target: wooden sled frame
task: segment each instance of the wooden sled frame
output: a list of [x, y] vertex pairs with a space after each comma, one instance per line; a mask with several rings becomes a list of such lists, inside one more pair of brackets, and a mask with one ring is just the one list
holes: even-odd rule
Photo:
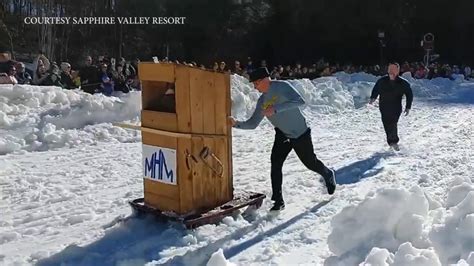
[[161, 220], [166, 222], [169, 221], [176, 221], [181, 223], [188, 229], [193, 229], [206, 224], [212, 224], [220, 222], [224, 217], [230, 215], [237, 210], [249, 206], [253, 206], [257, 209], [262, 205], [265, 195], [260, 193], [243, 191], [234, 193], [234, 198], [230, 201], [213, 209], [202, 212], [197, 214], [177, 215], [173, 213], [163, 212], [158, 209], [148, 206], [144, 202], [144, 198], [139, 198], [129, 202], [133, 210], [138, 214], [150, 214], [155, 216]]

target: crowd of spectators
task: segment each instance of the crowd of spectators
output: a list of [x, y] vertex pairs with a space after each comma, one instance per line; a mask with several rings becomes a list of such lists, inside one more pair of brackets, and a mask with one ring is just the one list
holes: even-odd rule
[[[247, 62], [243, 67], [240, 61], [235, 61], [233, 67], [227, 67], [225, 62], [218, 63], [214, 63], [213, 70], [227, 71], [244, 76], [248, 76], [248, 73], [252, 71], [257, 67], [267, 67], [271, 73], [272, 79], [296, 79], [305, 78], [312, 79], [320, 77], [330, 76], [338, 72], [344, 72], [349, 74], [363, 72], [379, 76], [387, 74], [387, 66], [373, 65], [369, 66], [348, 64], [342, 65], [338, 63], [331, 64], [322, 60], [309, 65], [303, 65], [298, 62], [293, 65], [286, 65], [280, 64], [269, 68], [266, 60], [262, 60], [256, 67], [250, 57]], [[471, 67], [467, 65], [453, 65], [436, 63], [432, 63], [427, 66], [420, 62], [410, 63], [406, 62], [401, 65], [401, 73], [411, 72], [412, 77], [419, 79], [430, 79], [438, 77], [453, 79], [453, 75], [464, 75], [465, 79], [469, 79], [474, 77]]]
[[[109, 96], [115, 91], [120, 91], [126, 93], [132, 90], [140, 90], [140, 83], [138, 77], [138, 58], [128, 61], [122, 57], [116, 62], [115, 58], [111, 58], [104, 56], [99, 56], [95, 59], [91, 56], [85, 56], [83, 62], [79, 62], [78, 67], [74, 68], [67, 62], [61, 62], [58, 66], [57, 62], [52, 62], [42, 54], [38, 55], [29, 68], [22, 62], [12, 60], [9, 53], [0, 53], [0, 84], [25, 84], [49, 86], [57, 86], [67, 89], [80, 89], [91, 94], [99, 92]], [[214, 63], [208, 67], [194, 62], [187, 62], [171, 61], [166, 58], [159, 60], [154, 56], [153, 62], [170, 62], [223, 72], [241, 75], [245, 77], [257, 67], [267, 67], [271, 73], [272, 79], [297, 79], [306, 78], [311, 79], [328, 76], [341, 71], [351, 74], [361, 72], [368, 73], [378, 76], [385, 75], [387, 71], [385, 66], [374, 65], [370, 66], [347, 64], [331, 64], [322, 59], [310, 65], [304, 65], [298, 62], [294, 65], [280, 64], [270, 67], [265, 59], [255, 65], [251, 57], [247, 58], [247, 62], [243, 64], [237, 60], [230, 66], [224, 61]], [[468, 65], [452, 65], [436, 63], [432, 63], [427, 66], [419, 62], [410, 63], [406, 62], [401, 65], [401, 73], [410, 72], [415, 79], [429, 79], [440, 77], [454, 79], [453, 75], [464, 75], [465, 79], [470, 79], [474, 77], [472, 70]]]
[[117, 63], [114, 58], [110, 58], [103, 56], [98, 56], [95, 61], [91, 56], [86, 56], [83, 62], [78, 63], [78, 67], [73, 69], [69, 62], [62, 62], [58, 65], [55, 61], [51, 62], [47, 57], [42, 54], [38, 55], [28, 69], [24, 62], [12, 60], [9, 53], [0, 53], [0, 84], [23, 84], [47, 86], [57, 86], [66, 89], [79, 89], [92, 94], [100, 92], [106, 95], [110, 95], [115, 91], [120, 91], [126, 93], [132, 90], [140, 90], [140, 85], [137, 73], [139, 59], [128, 61], [121, 57]]
[[[373, 65], [368, 66], [362, 65], [346, 64], [342, 65], [338, 63], [332, 64], [326, 62], [322, 59], [315, 63], [308, 65], [304, 65], [299, 62], [293, 65], [289, 64], [284, 65], [280, 64], [270, 67], [265, 60], [261, 60], [257, 65], [253, 63], [253, 59], [249, 57], [244, 65], [237, 59], [231, 67], [225, 61], [215, 62], [207, 68], [216, 71], [225, 72], [236, 74], [246, 77], [257, 67], [267, 67], [271, 73], [272, 79], [298, 79], [305, 78], [312, 79], [321, 77], [330, 76], [338, 72], [344, 72], [349, 74], [362, 72], [372, 74], [377, 76], [381, 76], [387, 74], [387, 66]], [[474, 74], [469, 65], [457, 65], [441, 64], [436, 62], [432, 63], [427, 66], [420, 62], [410, 63], [406, 62], [401, 65], [401, 73], [411, 72], [412, 77], [419, 79], [431, 79], [439, 77], [445, 78], [454, 79], [453, 75], [464, 75], [465, 79], [474, 78]], [[194, 62], [187, 63], [186, 61], [181, 62], [176, 60], [174, 63], [187, 65], [204, 69], [207, 69], [203, 64], [198, 64]], [[166, 57], [162, 62], [171, 62]]]

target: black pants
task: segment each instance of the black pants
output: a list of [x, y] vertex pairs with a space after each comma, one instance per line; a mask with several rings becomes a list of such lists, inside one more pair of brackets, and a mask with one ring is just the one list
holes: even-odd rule
[[398, 126], [397, 126], [401, 111], [391, 112], [383, 111], [381, 112], [382, 118], [382, 120], [385, 131], [387, 138], [387, 142], [389, 145], [396, 144], [399, 142], [398, 131]]
[[294, 149], [301, 162], [309, 169], [323, 176], [327, 176], [330, 174], [330, 170], [319, 160], [317, 158], [314, 152], [311, 137], [311, 130], [309, 129], [302, 135], [295, 139], [290, 139], [286, 137], [282, 131], [276, 128], [276, 133], [271, 155], [271, 170], [272, 192], [273, 192], [272, 199], [276, 201], [283, 201], [282, 192], [282, 170], [283, 164], [291, 150]]

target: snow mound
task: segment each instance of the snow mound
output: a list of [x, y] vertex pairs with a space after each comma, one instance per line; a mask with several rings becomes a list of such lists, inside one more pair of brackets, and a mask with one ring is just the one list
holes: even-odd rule
[[[117, 94], [113, 97], [109, 97], [99, 94], [91, 95], [78, 90], [64, 90], [58, 87], [46, 86], [14, 85], [0, 85], [0, 155], [21, 151], [44, 151], [64, 147], [72, 147], [84, 144], [93, 144], [104, 141], [113, 142], [133, 142], [140, 141], [140, 133], [132, 130], [127, 130], [113, 126], [111, 123], [125, 121], [139, 122], [141, 106], [141, 92], [132, 92], [128, 94]], [[373, 87], [378, 77], [366, 73], [346, 74], [341, 72], [332, 77], [324, 77], [312, 80], [307, 79], [293, 80], [288, 80], [303, 97], [306, 102], [306, 107], [317, 113], [336, 113], [348, 111], [365, 106], [368, 101]], [[232, 115], [239, 120], [244, 120], [252, 114], [260, 94], [246, 78], [232, 74], [231, 83]], [[430, 97], [447, 95], [456, 91], [463, 91], [472, 94], [472, 84], [459, 77], [454, 80], [439, 78], [431, 80], [415, 80], [408, 74], [403, 75], [410, 83], [416, 97]]]
[[[316, 111], [323, 113], [333, 113], [354, 108], [354, 99], [351, 93], [343, 83], [334, 77], [326, 77], [313, 80], [303, 79], [289, 81], [301, 95], [305, 101], [307, 106]], [[255, 109], [255, 106], [260, 94], [246, 78], [234, 74], [231, 83], [232, 90], [231, 94], [232, 102], [232, 115], [238, 119], [244, 119], [250, 117]], [[362, 89], [365, 90], [371, 90], [370, 84]], [[370, 91], [368, 95], [370, 96]]]
[[[336, 113], [362, 107], [368, 103], [374, 84], [380, 77], [365, 73], [348, 74], [343, 72], [339, 72], [331, 77], [323, 77], [312, 80], [306, 79], [288, 80], [302, 96], [306, 102], [306, 106], [317, 112], [324, 113]], [[472, 83], [466, 81], [461, 77], [457, 77], [453, 80], [445, 78], [436, 78], [431, 80], [423, 79], [414, 79], [408, 71], [401, 76], [410, 83], [415, 98], [443, 98], [458, 93], [467, 85], [472, 87]], [[250, 117], [254, 110], [255, 106], [260, 94], [246, 78], [238, 75], [233, 75], [231, 81], [232, 115], [238, 119], [242, 120]], [[470, 92], [470, 88], [463, 89]]]
[[356, 73], [350, 74], [343, 72], [338, 72], [333, 75], [337, 78], [337, 79], [344, 83], [348, 83], [365, 82], [372, 82], [374, 83], [380, 78], [376, 76], [371, 74], [360, 72], [361, 73]]
[[0, 155], [21, 150], [34, 151], [43, 151], [55, 148], [75, 146], [81, 144], [94, 143], [98, 141], [117, 141], [122, 142], [139, 141], [136, 132], [119, 128], [111, 125], [110, 123], [128, 120], [137, 120], [141, 109], [140, 92], [132, 92], [128, 94], [117, 94], [117, 97], [109, 97], [99, 94], [91, 95], [78, 90], [64, 90], [58, 87], [48, 86], [12, 85], [0, 85]]
[[328, 238], [328, 245], [330, 250], [341, 259], [341, 263], [348, 265], [361, 262], [373, 247], [385, 248], [391, 251], [396, 250], [402, 243], [409, 242], [423, 243], [423, 222], [428, 215], [429, 207], [428, 201], [425, 197], [423, 191], [418, 187], [414, 187], [409, 191], [402, 189], [383, 189], [374, 194], [369, 196], [357, 206], [350, 206], [343, 209], [339, 214], [335, 215], [331, 223], [333, 229]]
[[474, 191], [470, 191], [461, 202], [448, 210], [447, 215], [443, 223], [434, 225], [429, 235], [432, 242], [439, 255], [440, 259], [444, 264], [449, 263], [455, 263], [461, 259], [467, 259], [474, 250]]
[[214, 252], [206, 265], [207, 266], [233, 266], [236, 264], [231, 263], [228, 261], [227, 261], [225, 257], [222, 249], [217, 250], [219, 251]]
[[443, 265], [457, 263], [461, 265], [472, 262], [474, 255], [474, 186], [469, 178], [455, 179], [446, 199], [445, 207], [440, 207], [434, 210], [430, 209], [428, 199], [422, 190], [416, 186], [408, 191], [404, 189], [382, 189], [367, 197], [357, 205], [346, 207], [331, 220], [332, 231], [328, 238], [328, 246], [335, 256], [328, 258], [326, 262], [329, 265], [352, 265], [361, 263], [361, 265]]
[[416, 79], [411, 76], [411, 73], [407, 72], [402, 75], [403, 78], [407, 80], [410, 84], [413, 91], [414, 97], [433, 97], [446, 96], [451, 94], [457, 90], [464, 79], [458, 79], [452, 80], [445, 78], [440, 78], [440, 77], [429, 80], [425, 79]]
[[409, 242], [401, 244], [395, 254], [390, 253], [387, 249], [373, 248], [363, 263], [359, 265], [366, 266], [390, 266], [388, 265], [397, 266], [442, 266], [436, 253], [433, 249], [418, 249], [412, 246], [413, 245]]

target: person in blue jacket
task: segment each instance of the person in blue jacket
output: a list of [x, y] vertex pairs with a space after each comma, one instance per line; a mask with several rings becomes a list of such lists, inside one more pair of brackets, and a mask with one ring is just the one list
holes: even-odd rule
[[270, 211], [276, 211], [284, 209], [285, 205], [282, 193], [282, 168], [283, 164], [291, 150], [295, 150], [298, 157], [307, 168], [321, 175], [324, 179], [329, 194], [333, 194], [336, 187], [335, 172], [324, 165], [316, 156], [314, 152], [311, 136], [311, 131], [300, 109], [305, 103], [303, 99], [293, 86], [289, 82], [281, 80], [270, 80], [267, 68], [261, 67], [250, 73], [250, 80], [258, 91], [262, 93], [258, 100], [254, 114], [246, 121], [237, 121], [230, 117], [233, 127], [243, 129], [255, 129], [265, 116], [275, 128], [275, 138], [271, 154], [271, 170], [272, 198], [274, 205]]
[[107, 96], [111, 96], [114, 90], [114, 81], [112, 80], [112, 76], [108, 71], [108, 66], [105, 64], [104, 63], [101, 67], [101, 69], [100, 78], [102, 82], [100, 85], [100, 90], [103, 94]]

